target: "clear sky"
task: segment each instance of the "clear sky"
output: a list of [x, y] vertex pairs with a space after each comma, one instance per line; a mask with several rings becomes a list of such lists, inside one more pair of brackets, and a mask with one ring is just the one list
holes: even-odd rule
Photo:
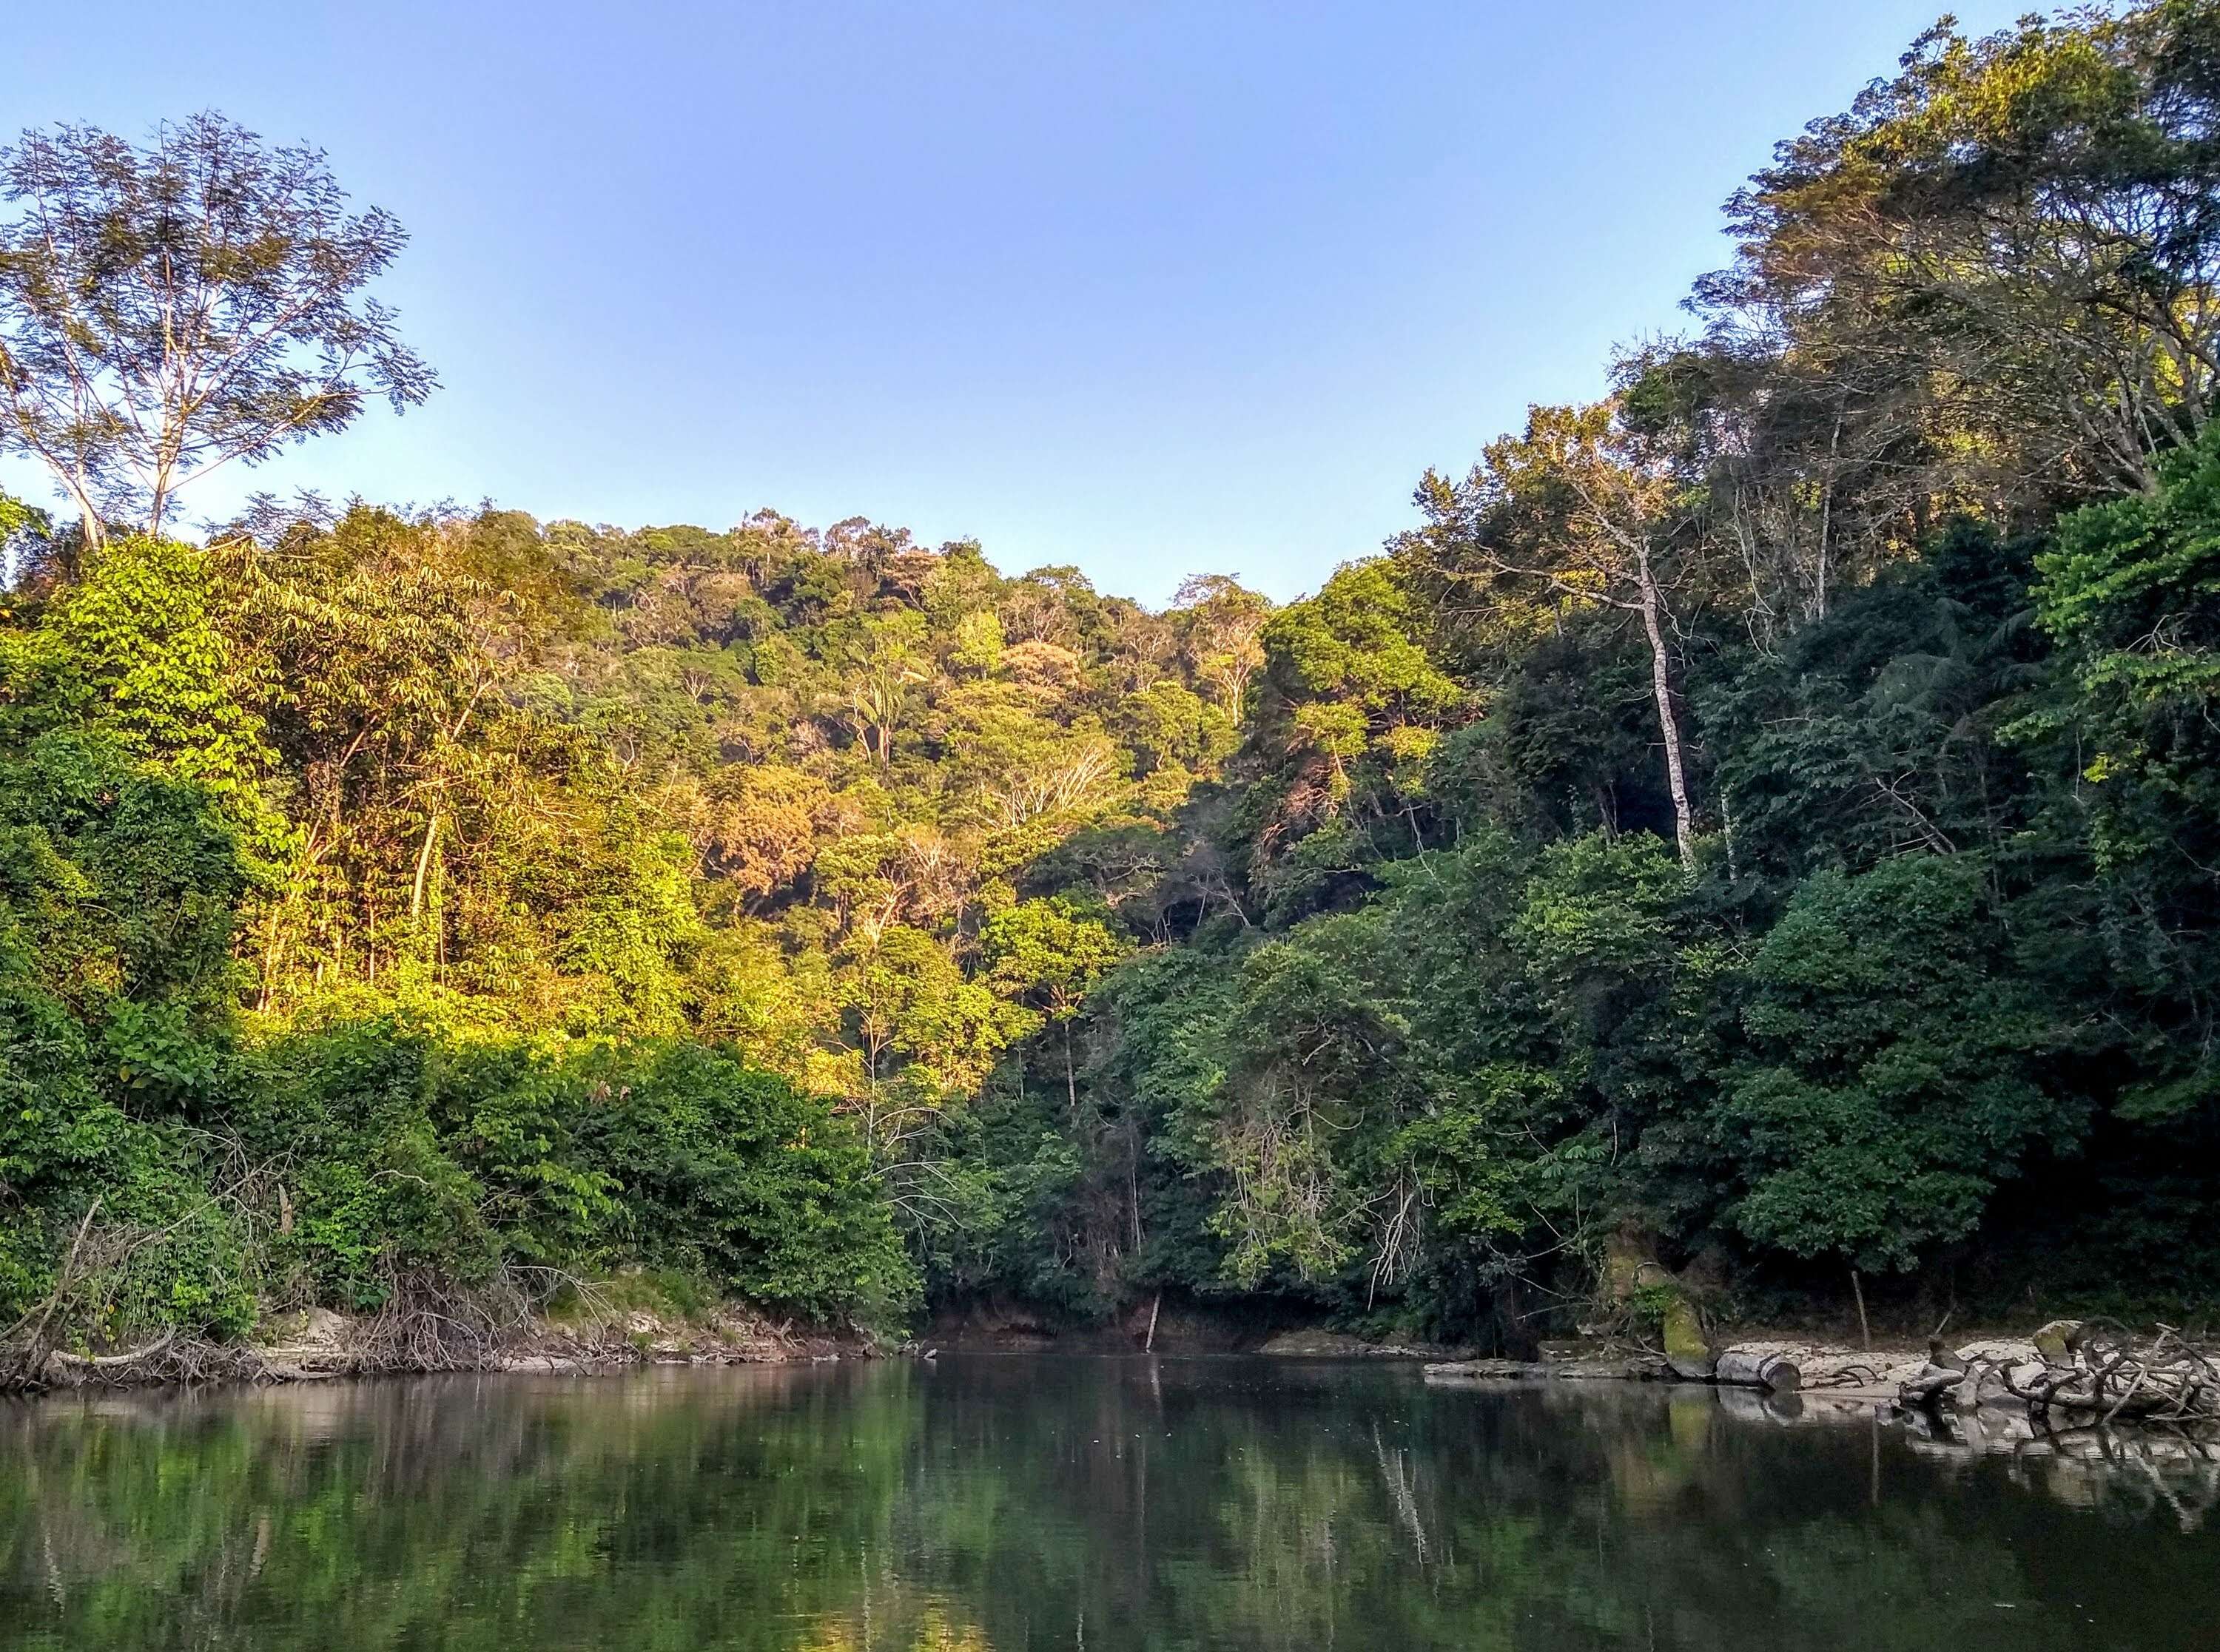
[[[1933, 20], [1938, 0], [1628, 0], [1093, 3], [471, 0], [214, 0], [195, 8], [102, 0], [12, 15], [0, 128], [79, 119], [138, 135], [156, 118], [213, 107], [273, 139], [321, 144], [346, 187], [400, 216], [415, 240], [382, 290], [446, 384], [433, 403], [398, 421], [384, 414], [185, 502], [189, 516], [220, 514], [249, 486], [403, 502], [492, 500], [546, 518], [725, 527], [765, 504], [819, 526], [854, 514], [911, 527], [926, 543], [975, 535], [1004, 569], [1076, 562], [1105, 589], [1161, 602], [1188, 571], [1233, 571], [1284, 599], [1412, 521], [1411, 488], [1427, 464], [1462, 469], [1530, 402], [1597, 395], [1612, 345], [1674, 327], [1689, 280], [1725, 259], [1718, 206], [1780, 136], [1843, 104]], [[1968, 28], [1997, 28], [2024, 5], [1959, 0]]]

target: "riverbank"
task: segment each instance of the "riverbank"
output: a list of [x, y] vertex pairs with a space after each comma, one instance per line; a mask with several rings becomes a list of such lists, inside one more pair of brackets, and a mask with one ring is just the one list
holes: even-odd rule
[[[1697, 1357], [1682, 1350], [1671, 1356], [1643, 1341], [1598, 1337], [1540, 1342], [1533, 1360], [1487, 1356], [1471, 1348], [1371, 1341], [1314, 1325], [1265, 1329], [1191, 1311], [1165, 1314], [1150, 1325], [1148, 1351], [1170, 1356], [1236, 1353], [1289, 1360], [1417, 1362], [1428, 1386], [1484, 1387], [1540, 1383], [1706, 1383], [1728, 1407], [1782, 1423], [1872, 1413], [1943, 1439], [2010, 1442], [2126, 1424], [2187, 1431], [2203, 1444], [2220, 1444], [2220, 1350], [2161, 1327], [2141, 1338], [2108, 1320], [2056, 1320], [2026, 1336], [1979, 1335], [1952, 1347], [1892, 1343], [1871, 1349], [1778, 1334], [1718, 1337]], [[53, 1390], [311, 1383], [347, 1378], [441, 1373], [588, 1375], [648, 1367], [794, 1364], [964, 1351], [1132, 1355], [1144, 1345], [1117, 1327], [1062, 1335], [1026, 1315], [1004, 1312], [936, 1322], [921, 1338], [898, 1345], [852, 1331], [801, 1326], [730, 1302], [684, 1312], [654, 1293], [626, 1299], [624, 1280], [568, 1298], [559, 1312], [543, 1310], [471, 1328], [420, 1307], [421, 1325], [397, 1325], [393, 1312], [353, 1316], [317, 1307], [271, 1317], [252, 1341], [228, 1344], [168, 1342], [103, 1356], [53, 1350], [28, 1387]]]
[[2220, 1350], [2162, 1325], [2140, 1337], [2110, 1320], [2053, 1320], [2025, 1337], [1985, 1337], [1948, 1347], [1936, 1338], [1920, 1355], [1774, 1340], [1729, 1341], [1706, 1352], [1699, 1361], [1618, 1344], [1558, 1345], [1558, 1356], [1536, 1361], [1455, 1359], [1426, 1362], [1424, 1378], [1432, 1384], [1474, 1385], [1575, 1380], [1706, 1381], [1743, 1410], [1784, 1422], [1861, 1410], [1905, 1420], [1919, 1431], [1973, 1441], [2016, 1442], [2083, 1434], [2123, 1425], [2175, 1433], [2203, 1448], [2220, 1444]]
[[348, 1315], [318, 1307], [272, 1317], [250, 1341], [222, 1344], [170, 1340], [127, 1353], [95, 1356], [52, 1350], [22, 1387], [49, 1390], [194, 1386], [215, 1383], [290, 1384], [380, 1375], [415, 1375], [458, 1372], [587, 1374], [652, 1365], [726, 1365], [821, 1362], [874, 1356], [881, 1345], [852, 1331], [798, 1327], [734, 1304], [686, 1316], [639, 1309], [528, 1317], [490, 1334], [446, 1338], [396, 1337], [385, 1315]]

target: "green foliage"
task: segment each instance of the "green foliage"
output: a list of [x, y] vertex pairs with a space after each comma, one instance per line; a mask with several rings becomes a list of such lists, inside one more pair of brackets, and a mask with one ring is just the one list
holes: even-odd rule
[[1905, 1268], [1974, 1230], [1998, 1182], [2016, 1175], [2030, 1152], [2049, 1144], [2071, 1151], [2086, 1125], [2086, 1102], [2049, 1094], [2042, 1076], [2062, 1036], [2012, 965], [1980, 863], [1959, 857], [1907, 856], [1855, 877], [1824, 871], [1801, 888], [1749, 966], [1754, 989], [1744, 1013], [1754, 1057], [1720, 1111], [1746, 1188], [1733, 1218], [1749, 1237], [1802, 1256], [1841, 1254], [1864, 1269]]
[[980, 938], [989, 982], [1014, 999], [1032, 1003], [1053, 1021], [1069, 1020], [1092, 985], [1124, 951], [1112, 928], [1113, 916], [1107, 907], [1080, 895], [1064, 895], [1050, 900], [1024, 901], [989, 919]]
[[2029, 619], [2030, 545], [1961, 521], [1945, 533], [1922, 560], [1845, 595], [1826, 621], [1798, 631], [1776, 654], [1759, 655], [1704, 692], [1706, 719], [1749, 733], [1721, 754], [1718, 778], [1722, 811], [1731, 820], [1739, 867], [1787, 883], [1825, 863], [1865, 866], [1911, 850], [1945, 853], [2004, 846], [2029, 815], [2031, 782], [2022, 754], [2002, 744], [2000, 729], [2041, 675], [2043, 647]]
[[2108, 869], [2157, 858], [2172, 872], [2209, 864], [2212, 824], [2220, 812], [2211, 711], [2220, 701], [2220, 439], [2208, 434], [2193, 448], [2166, 461], [2162, 490], [2089, 508], [2062, 522], [2053, 548], [2037, 558], [2041, 577], [2034, 590], [2039, 622], [2065, 653], [2073, 689], [2070, 714], [2075, 728], [2086, 732], [2078, 756], [2089, 805], [2095, 815], [2097, 854]]
[[581, 1063], [576, 1076], [584, 1083], [584, 1117], [574, 1126], [590, 1162], [617, 1191], [628, 1244], [651, 1262], [705, 1273], [737, 1297], [820, 1318], [851, 1313], [870, 1323], [896, 1322], [913, 1304], [914, 1276], [857, 1131], [783, 1082], [695, 1044], [678, 1042]]
[[132, 762], [127, 748], [104, 732], [60, 728], [37, 736], [14, 751], [0, 752], [0, 966], [74, 1005], [92, 1021], [103, 1020], [117, 1000], [136, 1000], [213, 1014], [228, 1005], [235, 986], [230, 963], [238, 904], [248, 884], [234, 833], [203, 789]]

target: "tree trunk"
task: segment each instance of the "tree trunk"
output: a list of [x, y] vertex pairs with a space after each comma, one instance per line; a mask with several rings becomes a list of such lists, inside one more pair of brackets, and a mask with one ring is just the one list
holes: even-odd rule
[[1683, 867], [1693, 870], [1694, 859], [1693, 820], [1681, 739], [1673, 704], [1668, 651], [1662, 620], [1662, 601], [1646, 546], [1638, 556], [1639, 607], [1651, 655], [1653, 691], [1664, 746], [1669, 790], [1674, 806], [1677, 847]]
[[1806, 607], [1807, 615], [1814, 623], [1825, 618], [1828, 613], [1831, 570], [1831, 534], [1833, 496], [1838, 478], [1836, 464], [1844, 417], [1844, 404], [1839, 399], [1830, 436], [1826, 483], [1822, 493], [1818, 556], [1814, 588]]
[[1138, 1164], [1140, 1150], [1137, 1143], [1128, 1153], [1128, 1190], [1133, 1255], [1138, 1258], [1143, 1247], [1144, 1235], [1138, 1190]]
[[1794, 1392], [1801, 1386], [1801, 1368], [1779, 1347], [1761, 1343], [1736, 1345], [1721, 1350], [1717, 1362], [1716, 1378], [1721, 1384], [1760, 1387], [1776, 1392]]
[[91, 494], [89, 480], [80, 463], [65, 477], [65, 484], [80, 512], [84, 549], [88, 552], [98, 549], [106, 540], [105, 525]]
[[420, 916], [423, 907], [427, 872], [439, 822], [439, 813], [436, 807], [429, 817], [415, 867], [408, 914], [412, 920]]

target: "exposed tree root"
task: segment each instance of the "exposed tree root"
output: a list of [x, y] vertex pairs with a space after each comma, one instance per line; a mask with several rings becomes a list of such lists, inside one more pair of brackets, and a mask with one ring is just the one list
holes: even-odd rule
[[2151, 1336], [2137, 1337], [2115, 1320], [2055, 1321], [2035, 1334], [2033, 1359], [1963, 1358], [1933, 1346], [1926, 1371], [1901, 1387], [1905, 1403], [1933, 1409], [1948, 1401], [1961, 1412], [1999, 1401], [2020, 1403], [2040, 1428], [2061, 1432], [2122, 1422], [2192, 1426], [2220, 1425], [2220, 1366], [2175, 1329], [2161, 1325]]

